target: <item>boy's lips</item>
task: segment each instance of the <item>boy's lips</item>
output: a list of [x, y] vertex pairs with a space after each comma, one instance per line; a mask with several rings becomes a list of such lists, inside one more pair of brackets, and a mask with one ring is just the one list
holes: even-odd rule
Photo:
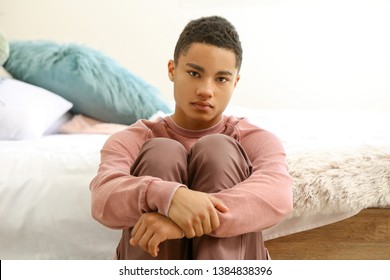
[[192, 102], [191, 104], [196, 106], [203, 107], [209, 107], [213, 108], [213, 107], [209, 102], [205, 101], [194, 101], [196, 102]]
[[208, 102], [204, 101], [195, 101], [190, 104], [198, 110], [203, 111], [209, 110], [214, 107]]

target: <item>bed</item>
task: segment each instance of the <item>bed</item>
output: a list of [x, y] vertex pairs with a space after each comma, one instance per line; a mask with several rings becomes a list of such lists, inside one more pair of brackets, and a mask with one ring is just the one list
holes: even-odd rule
[[[60, 134], [56, 133], [30, 140], [9, 141], [0, 141], [0, 237], [0, 259], [112, 259], [121, 232], [103, 227], [91, 218], [89, 184], [97, 169], [99, 161], [99, 151], [109, 134], [80, 133], [76, 134]], [[323, 113], [288, 111], [267, 111], [244, 108], [233, 108], [227, 113], [241, 114], [243, 109], [251, 121], [278, 134], [286, 147], [291, 174], [294, 178], [294, 210], [291, 215], [278, 224], [264, 231], [264, 238], [268, 240], [330, 224], [354, 216], [362, 210], [371, 207], [389, 207], [390, 200], [390, 133], [378, 123], [390, 116], [386, 114], [361, 113], [348, 116], [347, 120], [334, 113], [329, 119], [329, 113]], [[359, 123], [354, 130], [350, 121]]]
[[[71, 259], [76, 260], [113, 259], [121, 232], [104, 227], [91, 218], [89, 183], [96, 173], [99, 163], [101, 147], [111, 133], [125, 127], [119, 120], [124, 116], [118, 113], [115, 120], [102, 118], [98, 121], [90, 116], [94, 113], [99, 116], [101, 109], [89, 112], [93, 107], [79, 106], [84, 100], [71, 98], [69, 88], [55, 88], [47, 83], [64, 74], [54, 75], [58, 69], [51, 68], [51, 79], [44, 79], [45, 84], [40, 84], [37, 77], [22, 75], [11, 66], [6, 64], [11, 73], [7, 78], [0, 80], [0, 184], [0, 259]], [[294, 211], [279, 223], [262, 231], [267, 241], [318, 228], [345, 220], [368, 208], [375, 208], [379, 211], [390, 208], [390, 131], [385, 125], [390, 119], [390, 112], [322, 112], [287, 110], [263, 110], [256, 108], [247, 108], [231, 105], [225, 113], [246, 117], [253, 123], [278, 135], [286, 149], [290, 172], [294, 180]], [[149, 106], [148, 119], [168, 112], [159, 100], [157, 107]], [[156, 95], [147, 87], [150, 98], [139, 102], [138, 107], [152, 101], [156, 104]], [[14, 102], [13, 110], [6, 111], [4, 105]], [[112, 117], [118, 108], [112, 107], [106, 111], [114, 112], [106, 118]], [[25, 66], [29, 64], [24, 56], [19, 53]], [[141, 118], [133, 111], [133, 115], [125, 117]], [[40, 92], [31, 98], [30, 92]], [[83, 86], [79, 80], [77, 91]], [[133, 93], [130, 98], [141, 98]], [[95, 90], [105, 88], [100, 84]], [[137, 79], [138, 90], [141, 85]], [[99, 78], [91, 77], [94, 82]], [[139, 91], [145, 93], [144, 87]], [[96, 93], [95, 101], [100, 93]], [[94, 65], [95, 72], [98, 66]]]

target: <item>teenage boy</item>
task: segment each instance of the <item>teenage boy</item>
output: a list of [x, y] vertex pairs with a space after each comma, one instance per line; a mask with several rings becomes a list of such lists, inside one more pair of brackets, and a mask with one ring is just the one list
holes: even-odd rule
[[223, 17], [211, 16], [191, 21], [186, 25], [179, 38], [174, 51], [174, 59], [168, 62], [168, 75], [174, 86], [175, 109], [172, 115], [154, 121], [140, 120], [126, 129], [111, 136], [102, 148], [100, 167], [90, 186], [92, 194], [92, 215], [96, 220], [110, 228], [124, 230], [117, 249], [117, 259], [268, 259], [269, 255], [263, 244], [262, 230], [275, 224], [292, 211], [292, 179], [289, 174], [284, 149], [279, 139], [273, 134], [250, 123], [244, 118], [223, 115], [240, 77], [239, 73], [242, 60], [242, 50], [239, 37], [233, 25]]

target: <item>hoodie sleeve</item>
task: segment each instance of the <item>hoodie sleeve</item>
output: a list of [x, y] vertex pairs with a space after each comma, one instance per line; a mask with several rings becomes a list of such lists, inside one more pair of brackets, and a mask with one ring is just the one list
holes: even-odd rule
[[148, 212], [158, 212], [166, 216], [174, 193], [181, 184], [174, 182], [164, 181], [158, 178], [149, 176], [142, 176], [138, 177], [130, 175], [130, 169], [137, 156], [142, 145], [146, 140], [148, 131], [142, 125], [138, 124], [125, 130], [112, 135], [104, 145], [101, 151], [101, 160], [97, 174], [90, 183], [91, 199], [91, 211], [94, 219], [106, 226], [115, 229], [122, 229], [134, 226], [142, 214]]
[[220, 225], [211, 235], [218, 237], [229, 237], [262, 230], [276, 224], [292, 211], [293, 207], [292, 179], [288, 171], [285, 151], [280, 140], [273, 134], [265, 130], [260, 129], [248, 123], [240, 124], [239, 135], [239, 141], [247, 153], [252, 164], [253, 168], [252, 174], [244, 181], [230, 188], [214, 194], [213, 195], [223, 201], [230, 210], [225, 213], [219, 213]]

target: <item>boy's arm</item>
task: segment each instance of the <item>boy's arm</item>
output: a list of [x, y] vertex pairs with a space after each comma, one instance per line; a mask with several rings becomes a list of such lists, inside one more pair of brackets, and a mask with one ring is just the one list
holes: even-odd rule
[[138, 177], [130, 175], [130, 170], [131, 166], [138, 154], [140, 148], [145, 141], [145, 133], [142, 133], [143, 129], [138, 127], [132, 128], [112, 135], [106, 142], [101, 151], [101, 159], [98, 172], [90, 183], [91, 197], [91, 211], [94, 219], [106, 226], [115, 229], [122, 229], [133, 227], [137, 222], [143, 213], [156, 212], [167, 216], [169, 206], [172, 198], [175, 192], [181, 185], [181, 183], [165, 181], [155, 177], [147, 176]]
[[289, 173], [287, 163], [285, 151], [279, 139], [271, 133], [263, 130], [248, 128], [241, 142], [251, 161], [253, 168], [253, 172], [249, 178], [233, 187], [211, 195], [221, 200], [230, 210], [224, 213], [218, 212], [220, 226], [214, 231], [210, 235], [217, 237], [227, 237], [240, 235], [246, 233], [259, 231], [269, 227], [279, 222], [291, 212], [293, 208], [292, 178]]

